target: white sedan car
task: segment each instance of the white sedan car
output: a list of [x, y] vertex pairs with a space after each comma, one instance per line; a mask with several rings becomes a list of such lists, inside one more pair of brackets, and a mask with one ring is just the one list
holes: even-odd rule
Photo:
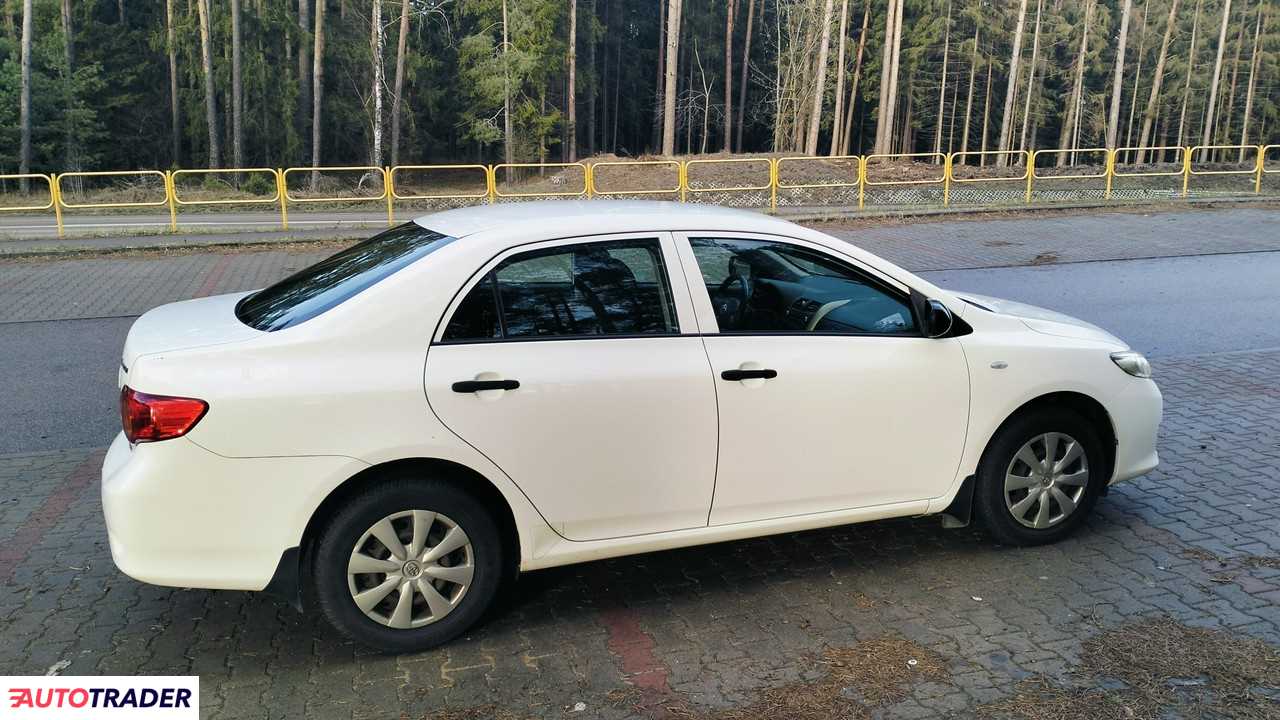
[[514, 204], [447, 211], [392, 228], [259, 291], [177, 302], [145, 313], [127, 335], [120, 372], [123, 433], [113, 442], [103, 467], [102, 497], [113, 560], [124, 573], [145, 582], [171, 586], [272, 591], [321, 611], [340, 632], [377, 648], [403, 652], [443, 643], [473, 625], [516, 572], [623, 555], [900, 516], [939, 514], [952, 527], [976, 518], [1000, 543], [1025, 545], [1056, 541], [1076, 529], [1107, 486], [1154, 469], [1161, 399], [1146, 360], [1112, 335], [1079, 320], [1025, 305], [946, 291], [844, 241], [761, 213], [669, 203], [592, 201]]

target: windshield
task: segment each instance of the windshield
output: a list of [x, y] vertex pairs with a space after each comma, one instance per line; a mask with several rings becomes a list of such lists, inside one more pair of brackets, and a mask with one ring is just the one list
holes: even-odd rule
[[394, 273], [456, 239], [410, 222], [391, 229], [339, 252], [268, 287], [242, 299], [236, 306], [236, 315], [240, 321], [258, 330], [273, 331], [290, 327], [322, 314]]

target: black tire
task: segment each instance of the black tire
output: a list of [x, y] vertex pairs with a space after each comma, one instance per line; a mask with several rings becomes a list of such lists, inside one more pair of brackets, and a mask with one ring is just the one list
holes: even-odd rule
[[[1034, 546], [1058, 541], [1074, 532], [1090, 513], [1109, 477], [1109, 463], [1096, 430], [1086, 419], [1077, 413], [1065, 408], [1045, 408], [1031, 410], [1011, 418], [996, 433], [982, 456], [977, 473], [974, 502], [977, 516], [991, 537], [1001, 544], [1015, 546]], [[1072, 510], [1052, 525], [1042, 528], [1029, 527], [1018, 520], [1011, 506], [1018, 506], [1015, 500], [1006, 501], [1005, 478], [1016, 455], [1027, 443], [1047, 433], [1061, 433], [1077, 441], [1081, 447], [1088, 472], [1088, 479]], [[1024, 519], [1033, 523], [1041, 501], [1033, 499]], [[1014, 498], [1025, 499], [1033, 492], [1040, 493], [1041, 485], [1025, 491], [1014, 491]], [[1048, 503], [1050, 519], [1055, 509], [1061, 511], [1061, 505], [1054, 499]], [[1074, 493], [1073, 489], [1065, 485], [1058, 485], [1059, 490]], [[1018, 464], [1015, 474], [1021, 474], [1025, 464]], [[1064, 450], [1059, 447], [1058, 458], [1063, 456]], [[1045, 448], [1043, 443], [1038, 446], [1042, 452]]]
[[[437, 479], [396, 475], [382, 479], [349, 499], [324, 523], [314, 543], [309, 579], [311, 596], [327, 621], [345, 636], [370, 647], [392, 653], [420, 651], [445, 643], [469, 629], [489, 609], [507, 574], [508, 564], [495, 520], [482, 503], [456, 485]], [[362, 575], [348, 580], [348, 566], [356, 546], [373, 526], [389, 516], [412, 510], [425, 510], [438, 514], [463, 531], [470, 546], [454, 552], [469, 556], [472, 572], [469, 584], [443, 584], [442, 598], [452, 592], [457, 598], [453, 608], [425, 625], [405, 629], [391, 627], [368, 616], [354, 601], [352, 583], [377, 583], [378, 574]], [[428, 611], [423, 593], [410, 588], [411, 613], [425, 621], [435, 613]], [[397, 532], [404, 542], [403, 524], [413, 519], [397, 519]], [[434, 534], [442, 532], [444, 520], [431, 520]], [[362, 544], [362, 548], [387, 548], [379, 543]], [[386, 602], [399, 597], [399, 588], [395, 589]], [[395, 562], [395, 557], [387, 554], [385, 562]], [[416, 577], [427, 579], [426, 572]]]

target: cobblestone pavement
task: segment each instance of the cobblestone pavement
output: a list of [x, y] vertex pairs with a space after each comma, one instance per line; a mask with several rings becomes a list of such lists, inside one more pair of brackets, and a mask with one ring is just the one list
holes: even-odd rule
[[[904, 698], [878, 709], [886, 717], [968, 716], [983, 705], [1009, 697], [1019, 682], [1032, 677], [1068, 687], [1089, 681], [1080, 675], [1081, 642], [1106, 630], [1160, 615], [1280, 645], [1280, 349], [1160, 359], [1155, 366], [1166, 401], [1158, 472], [1114, 488], [1079, 534], [1054, 546], [1026, 549], [999, 548], [974, 530], [942, 531], [936, 519], [887, 521], [624, 558], [527, 574], [488, 621], [465, 637], [435, 651], [398, 657], [376, 655], [343, 641], [315, 619], [259, 594], [158, 588], [123, 577], [110, 562], [96, 485], [101, 449], [0, 455], [0, 674], [200, 674], [204, 715], [217, 718], [352, 717], [696, 717], [749, 704], [768, 688], [820, 678], [822, 652], [884, 637], [904, 637], [943, 659], [945, 678], [909, 683]], [[26, 265], [47, 284], [12, 290], [13, 265], [0, 265], [0, 309], [22, 300], [24, 318], [130, 314], [157, 302], [261, 283], [307, 258], [293, 253], [167, 257], [170, 270], [148, 269], [142, 257], [75, 261], [102, 275], [59, 276], [50, 263]], [[111, 273], [152, 272], [144, 288], [113, 294]], [[51, 311], [49, 284], [77, 298]], [[1280, 716], [1280, 702], [1259, 697], [1259, 716]]]

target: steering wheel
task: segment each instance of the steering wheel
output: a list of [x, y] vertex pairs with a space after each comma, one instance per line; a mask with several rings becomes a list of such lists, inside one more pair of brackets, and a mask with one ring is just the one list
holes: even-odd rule
[[715, 309], [716, 317], [723, 329], [741, 330], [744, 323], [754, 291], [754, 287], [748, 275], [741, 274], [734, 272], [719, 285]]

